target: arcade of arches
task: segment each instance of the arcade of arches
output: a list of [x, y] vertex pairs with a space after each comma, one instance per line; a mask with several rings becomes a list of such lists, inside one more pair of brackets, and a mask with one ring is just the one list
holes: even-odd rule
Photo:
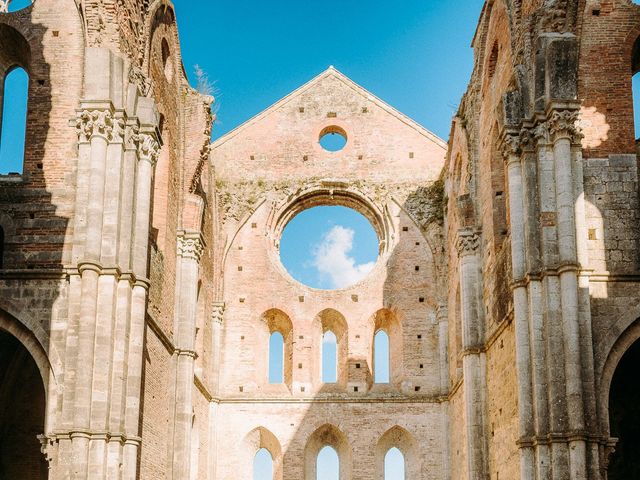
[[[625, 480], [640, 478], [640, 402], [637, 375], [640, 363], [640, 183], [634, 100], [640, 66], [640, 4], [630, 0], [486, 0], [471, 42], [475, 62], [468, 89], [458, 103], [447, 142], [331, 67], [213, 143], [215, 101], [206, 85], [190, 86], [182, 62], [176, 11], [170, 0], [0, 0], [0, 480], [251, 480], [316, 480], [325, 470], [339, 480]], [[306, 285], [282, 258], [289, 245], [284, 231], [317, 207], [348, 209], [371, 228], [368, 258], [350, 256], [351, 234], [343, 227], [315, 260], [332, 284]], [[212, 55], [224, 54], [225, 39], [211, 43]], [[406, 85], [417, 96], [428, 94], [429, 85]]]

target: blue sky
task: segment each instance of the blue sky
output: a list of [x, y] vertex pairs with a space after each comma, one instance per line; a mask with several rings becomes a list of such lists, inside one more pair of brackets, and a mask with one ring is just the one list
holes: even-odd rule
[[217, 138], [266, 108], [332, 65], [371, 92], [445, 139], [449, 133], [451, 118], [466, 87], [472, 68], [472, 52], [470, 45], [484, 0], [466, 0], [462, 2], [435, 0], [405, 0], [401, 2], [342, 0], [311, 1], [277, 0], [268, 1], [224, 0], [197, 2], [197, 8], [192, 0], [175, 0], [185, 70], [194, 84], [194, 65], [199, 64], [218, 89], [218, 124], [214, 127], [213, 136]]
[[365, 276], [373, 267], [378, 255], [378, 238], [372, 226], [365, 217], [351, 209], [339, 206], [322, 206], [305, 210], [292, 219], [285, 228], [280, 243], [280, 251], [283, 264], [293, 278], [311, 287], [322, 289], [332, 289], [350, 286]]

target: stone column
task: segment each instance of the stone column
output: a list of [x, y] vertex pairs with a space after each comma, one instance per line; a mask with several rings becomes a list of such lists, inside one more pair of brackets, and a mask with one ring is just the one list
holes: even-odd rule
[[482, 280], [479, 254], [480, 238], [479, 233], [465, 229], [458, 232], [457, 241], [457, 247], [460, 261], [459, 269], [460, 273], [460, 292], [463, 339], [463, 379], [466, 416], [468, 473], [469, 480], [486, 480], [488, 472], [488, 468], [486, 455], [485, 400], [485, 390], [486, 384], [485, 371], [484, 334], [484, 320], [482, 304]]
[[[540, 258], [538, 263], [539, 271], [530, 273], [540, 279], [539, 290], [530, 285], [531, 295], [530, 299], [532, 327], [539, 329], [536, 344], [541, 347], [533, 361], [544, 364], [544, 375], [541, 389], [546, 405], [540, 407], [548, 411], [547, 418], [540, 416], [537, 434], [539, 444], [538, 451], [548, 450], [550, 462], [547, 473], [552, 478], [565, 478], [569, 469], [569, 457], [568, 446], [562, 437], [567, 428], [567, 413], [565, 383], [563, 332], [561, 307], [560, 284], [558, 273], [558, 224], [555, 165], [552, 140], [547, 121], [536, 124], [534, 131], [537, 150], [537, 190], [539, 201]], [[544, 464], [539, 467], [540, 474], [545, 473]]]
[[124, 480], [135, 480], [137, 476], [137, 458], [140, 445], [139, 428], [140, 403], [142, 379], [143, 345], [148, 287], [147, 273], [151, 195], [154, 167], [158, 156], [159, 144], [152, 126], [141, 130], [139, 135], [135, 133], [138, 146], [138, 162], [136, 166], [135, 187], [135, 198], [133, 222], [133, 234], [131, 254], [131, 263], [133, 270], [133, 286], [131, 296], [131, 308], [129, 332], [129, 342], [127, 348], [127, 367], [124, 429], [126, 437], [124, 442], [123, 475]]
[[222, 333], [224, 322], [225, 302], [214, 302], [211, 317], [212, 321], [211, 356], [211, 365], [209, 365], [209, 370], [212, 378], [211, 385], [213, 396], [219, 396], [219, 380], [221, 358], [222, 338]]
[[208, 457], [210, 465], [208, 471], [210, 476], [209, 480], [216, 479], [217, 457], [217, 421], [218, 405], [217, 400], [220, 394], [220, 367], [222, 356], [221, 352], [222, 344], [222, 333], [224, 325], [224, 320], [225, 302], [214, 302], [212, 310], [211, 363], [208, 368], [211, 374], [211, 383], [212, 393], [215, 399], [210, 405], [209, 413], [209, 437], [210, 453]]
[[199, 263], [204, 246], [201, 234], [197, 232], [179, 232], [177, 246], [177, 272], [176, 293], [177, 305], [174, 332], [176, 376], [175, 393], [175, 403], [173, 423], [173, 447], [172, 480], [190, 480], [191, 439], [191, 423], [193, 415], [192, 398], [194, 374], [196, 319], [197, 297], [197, 286], [199, 274]]
[[506, 163], [509, 192], [510, 224], [511, 239], [514, 311], [516, 346], [516, 363], [518, 386], [519, 426], [520, 436], [519, 444], [520, 448], [520, 479], [536, 479], [534, 443], [533, 439], [535, 435], [532, 380], [531, 341], [529, 326], [529, 307], [527, 286], [525, 278], [527, 269], [526, 260], [526, 242], [523, 173], [520, 157], [520, 138], [515, 134], [508, 134], [504, 139], [504, 152]]
[[102, 268], [100, 263], [103, 223], [103, 215], [107, 146], [113, 131], [113, 113], [109, 103], [93, 110], [84, 110], [79, 113], [78, 129], [81, 138], [88, 140], [90, 145], [89, 162], [89, 194], [86, 211], [86, 239], [83, 257], [78, 263], [78, 269], [81, 277], [80, 286], [81, 291], [80, 300], [77, 356], [73, 422], [73, 430], [70, 434], [72, 445], [72, 478], [85, 479], [88, 474], [89, 448], [92, 437], [91, 426], [91, 408], [92, 404], [98, 286], [98, 282]]
[[586, 479], [586, 439], [585, 432], [579, 314], [578, 289], [578, 268], [575, 214], [575, 203], [572, 161], [572, 140], [577, 133], [575, 125], [578, 117], [578, 112], [574, 110], [552, 111], [549, 121], [549, 130], [553, 139], [553, 149], [555, 164], [559, 266], [562, 325], [564, 341], [564, 366], [569, 430], [568, 435], [570, 467], [570, 478], [578, 480]]

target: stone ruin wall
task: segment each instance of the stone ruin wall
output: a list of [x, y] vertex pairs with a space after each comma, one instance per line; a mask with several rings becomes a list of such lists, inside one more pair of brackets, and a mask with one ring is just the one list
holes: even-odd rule
[[[221, 437], [229, 440], [218, 445], [219, 478], [231, 479], [248, 464], [259, 447], [268, 447], [286, 478], [301, 478], [316, 458], [307, 454], [318, 431], [329, 429], [345, 441], [336, 445], [342, 461], [350, 456], [351, 474], [344, 478], [367, 479], [381, 476], [384, 451], [376, 446], [394, 427], [402, 432], [408, 472], [414, 478], [442, 478], [446, 468], [442, 461], [446, 446], [445, 359], [439, 321], [443, 308], [437, 277], [442, 250], [427, 233], [431, 204], [417, 201], [415, 193], [437, 182], [444, 152], [441, 141], [365, 94], [332, 69], [214, 144], [212, 153], [221, 223], [219, 243], [224, 246], [223, 273], [225, 306], [220, 383], [219, 425]], [[279, 261], [278, 240], [284, 225], [299, 211], [318, 205], [346, 205], [368, 216], [381, 239], [381, 255], [372, 273], [353, 287], [330, 291], [311, 289], [292, 279]], [[285, 385], [268, 385], [267, 370], [269, 333], [287, 324], [283, 337], [292, 339], [290, 350], [286, 350]], [[391, 333], [391, 385], [372, 383], [372, 348], [375, 329], [383, 326]], [[338, 331], [338, 384], [322, 384], [320, 376], [320, 347], [323, 329]], [[317, 143], [321, 130], [337, 125], [347, 133], [347, 147], [336, 153], [325, 152]], [[255, 431], [269, 431], [277, 440], [278, 448], [249, 440]]]

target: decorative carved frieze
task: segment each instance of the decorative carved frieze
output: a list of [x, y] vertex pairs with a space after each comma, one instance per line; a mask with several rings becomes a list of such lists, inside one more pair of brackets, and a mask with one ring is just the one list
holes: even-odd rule
[[83, 110], [79, 112], [76, 121], [76, 128], [78, 136], [80, 142], [88, 142], [94, 137], [101, 137], [109, 141], [113, 139], [114, 123], [113, 112], [109, 109], [97, 109], [95, 110]]
[[456, 245], [459, 257], [462, 257], [470, 255], [475, 255], [478, 251], [480, 246], [481, 240], [479, 233], [468, 229], [462, 229], [464, 230], [459, 230], [457, 234]]
[[185, 234], [183, 235], [179, 235], [177, 241], [177, 255], [183, 258], [193, 259], [199, 262], [203, 252], [204, 246], [201, 238], [199, 234], [195, 235], [191, 234]]

